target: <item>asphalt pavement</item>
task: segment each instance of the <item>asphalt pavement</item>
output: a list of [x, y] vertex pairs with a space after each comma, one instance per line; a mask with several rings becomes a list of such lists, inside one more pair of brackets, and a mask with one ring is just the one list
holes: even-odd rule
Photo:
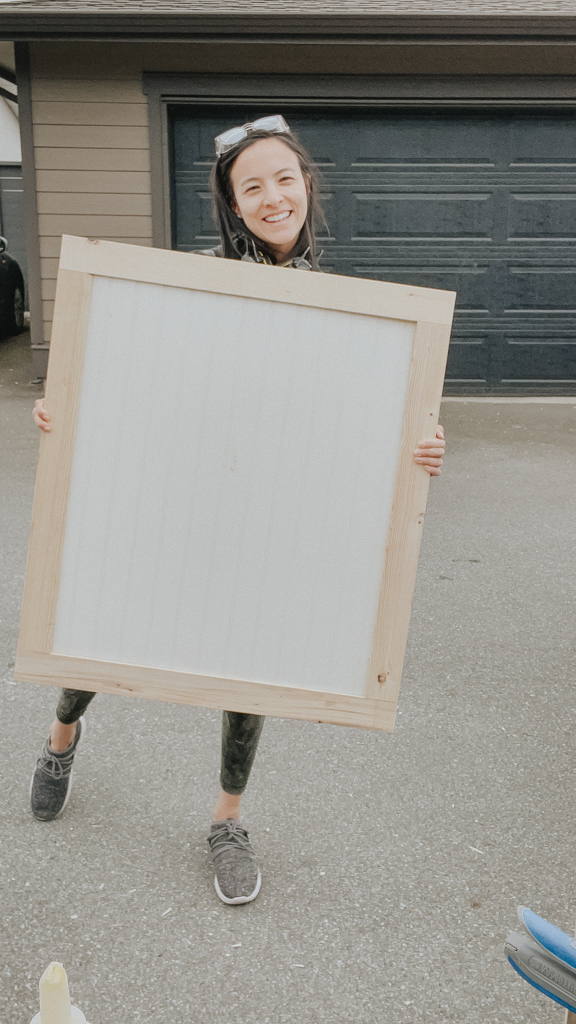
[[32, 382], [27, 336], [0, 344], [0, 703], [3, 741], [0, 747], [0, 1024], [28, 1024], [38, 1010], [37, 981], [51, 959], [65, 963], [73, 997], [91, 1024], [200, 1024], [532, 1024], [563, 1021], [563, 1011], [518, 978], [503, 957], [503, 943], [523, 903], [571, 933], [575, 926], [574, 819], [576, 696], [573, 646], [576, 530], [576, 404], [446, 402], [441, 413], [449, 444], [444, 474], [431, 485], [396, 732], [392, 735], [282, 720], [267, 720], [245, 802], [245, 821], [263, 867], [262, 893], [252, 905], [227, 908], [215, 897], [205, 838], [218, 783], [220, 715], [212, 711], [101, 694], [88, 711], [86, 744], [78, 756], [73, 795], [61, 820], [39, 823], [29, 814], [28, 782], [55, 708], [57, 690], [12, 681], [38, 443], [30, 411], [43, 386]]

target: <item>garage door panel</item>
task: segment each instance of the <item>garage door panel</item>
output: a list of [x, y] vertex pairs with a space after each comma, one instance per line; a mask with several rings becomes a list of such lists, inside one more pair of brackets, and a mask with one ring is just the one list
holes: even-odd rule
[[206, 240], [211, 238], [212, 242], [218, 242], [218, 235], [215, 229], [212, 214], [212, 204], [211, 193], [204, 188], [200, 188], [196, 185], [185, 183], [176, 186], [175, 192], [177, 202], [181, 211], [176, 227], [176, 247], [188, 248], [190, 240], [193, 248], [200, 248], [206, 245]]
[[366, 166], [395, 164], [419, 169], [425, 166], [443, 169], [448, 165], [465, 169], [471, 166], [495, 167], [498, 163], [500, 148], [494, 131], [493, 120], [490, 116], [479, 114], [473, 121], [463, 122], [461, 112], [431, 110], [426, 113], [404, 110], [386, 112], [384, 122], [378, 113], [364, 116], [364, 131], [362, 131], [362, 121], [358, 122], [360, 129], [355, 132], [355, 155], [351, 163]]
[[393, 192], [389, 193], [355, 193], [355, 200], [352, 239], [367, 239], [378, 240], [420, 238], [428, 240], [490, 240], [493, 220], [492, 198], [490, 194]]
[[552, 312], [576, 312], [576, 267], [552, 267], [541, 268], [533, 267], [528, 268], [514, 267], [509, 268], [507, 308], [512, 311], [531, 311], [544, 310]]
[[551, 195], [547, 194], [522, 194], [510, 196], [509, 213], [509, 238], [527, 240], [576, 240], [576, 195], [572, 194]]
[[[172, 133], [172, 164], [177, 175], [181, 173], [188, 173], [194, 168], [210, 168], [214, 160], [214, 140], [215, 134], [213, 120], [190, 118], [186, 124], [186, 131]], [[223, 130], [228, 126], [222, 119], [217, 119], [219, 123], [225, 124]]]
[[330, 242], [335, 243], [336, 237], [330, 232], [330, 225], [336, 223], [336, 213], [337, 195], [333, 192], [328, 192], [323, 189], [320, 193], [320, 201], [324, 216], [325, 222], [321, 221], [317, 226], [317, 238], [322, 246]]
[[504, 339], [502, 374], [503, 379], [511, 381], [521, 379], [528, 381], [539, 382], [569, 381], [576, 382], [576, 332], [571, 336], [551, 338], [545, 334], [539, 337], [530, 336], [526, 337], [509, 336]]
[[440, 268], [433, 266], [422, 266], [390, 264], [376, 267], [355, 263], [349, 267], [348, 272], [351, 276], [367, 277], [379, 280], [403, 284], [411, 284], [424, 287], [438, 288], [457, 292], [457, 309], [462, 312], [488, 313], [491, 290], [491, 268], [487, 266], [481, 267], [466, 267], [448, 266]]
[[312, 155], [315, 162], [324, 171], [337, 171], [346, 170], [349, 166], [351, 149], [354, 145], [354, 129], [348, 122], [349, 118], [333, 120], [331, 116], [317, 117], [313, 115], [302, 119], [296, 114], [288, 118], [291, 125], [297, 131], [299, 139]]
[[325, 221], [325, 225], [320, 222], [318, 238], [322, 240], [321, 247], [327, 257], [332, 247], [326, 244], [330, 240], [333, 245], [343, 237], [350, 238], [352, 231], [352, 217], [351, 208], [353, 199], [349, 192], [338, 189], [329, 192], [322, 188], [320, 199]]
[[560, 117], [554, 116], [554, 112], [542, 115], [535, 111], [517, 112], [511, 124], [510, 137], [510, 166], [533, 168], [543, 171], [565, 167], [568, 169], [576, 167], [576, 115], [571, 111], [564, 111]]

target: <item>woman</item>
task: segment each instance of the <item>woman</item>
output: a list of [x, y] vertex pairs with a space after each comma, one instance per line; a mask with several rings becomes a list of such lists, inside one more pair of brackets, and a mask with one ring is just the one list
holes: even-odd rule
[[[313, 162], [281, 116], [272, 116], [227, 131], [216, 138], [216, 162], [212, 176], [212, 187], [222, 246], [204, 254], [314, 271], [319, 268], [314, 226], [320, 215], [316, 172]], [[215, 886], [219, 897], [228, 904], [251, 902], [258, 895], [262, 878], [246, 831], [240, 823], [240, 803], [254, 759], [263, 723], [262, 716], [223, 712], [221, 790], [214, 809], [213, 822], [208, 840], [215, 869]], [[34, 816], [49, 821], [62, 812], [69, 797], [73, 760], [85, 728], [83, 713], [95, 694], [63, 689], [52, 726], [32, 779], [31, 800]], [[443, 431], [440, 426], [435, 439], [422, 441], [414, 454], [415, 460], [432, 476], [440, 475], [444, 448]], [[50, 417], [42, 400], [36, 402], [32, 416], [42, 430], [50, 431]]]

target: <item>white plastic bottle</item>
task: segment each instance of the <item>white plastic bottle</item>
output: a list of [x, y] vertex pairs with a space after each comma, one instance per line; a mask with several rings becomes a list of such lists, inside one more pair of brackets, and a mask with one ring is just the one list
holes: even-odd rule
[[71, 1006], [67, 976], [62, 964], [58, 962], [52, 962], [45, 971], [39, 983], [40, 1003], [40, 1011], [34, 1018], [31, 1024], [87, 1024], [84, 1014], [75, 1006]]

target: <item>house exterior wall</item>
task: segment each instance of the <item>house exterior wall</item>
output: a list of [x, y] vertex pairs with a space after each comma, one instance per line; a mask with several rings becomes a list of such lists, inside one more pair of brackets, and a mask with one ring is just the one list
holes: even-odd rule
[[147, 100], [142, 88], [143, 73], [215, 74], [354, 75], [511, 75], [574, 75], [576, 71], [576, 47], [556, 45], [380, 45], [376, 46], [300, 44], [70, 43], [35, 42], [30, 45], [30, 112], [34, 149], [43, 330], [33, 338], [38, 373], [45, 372], [53, 311], [60, 238], [64, 232], [151, 246], [152, 242], [150, 143]]

